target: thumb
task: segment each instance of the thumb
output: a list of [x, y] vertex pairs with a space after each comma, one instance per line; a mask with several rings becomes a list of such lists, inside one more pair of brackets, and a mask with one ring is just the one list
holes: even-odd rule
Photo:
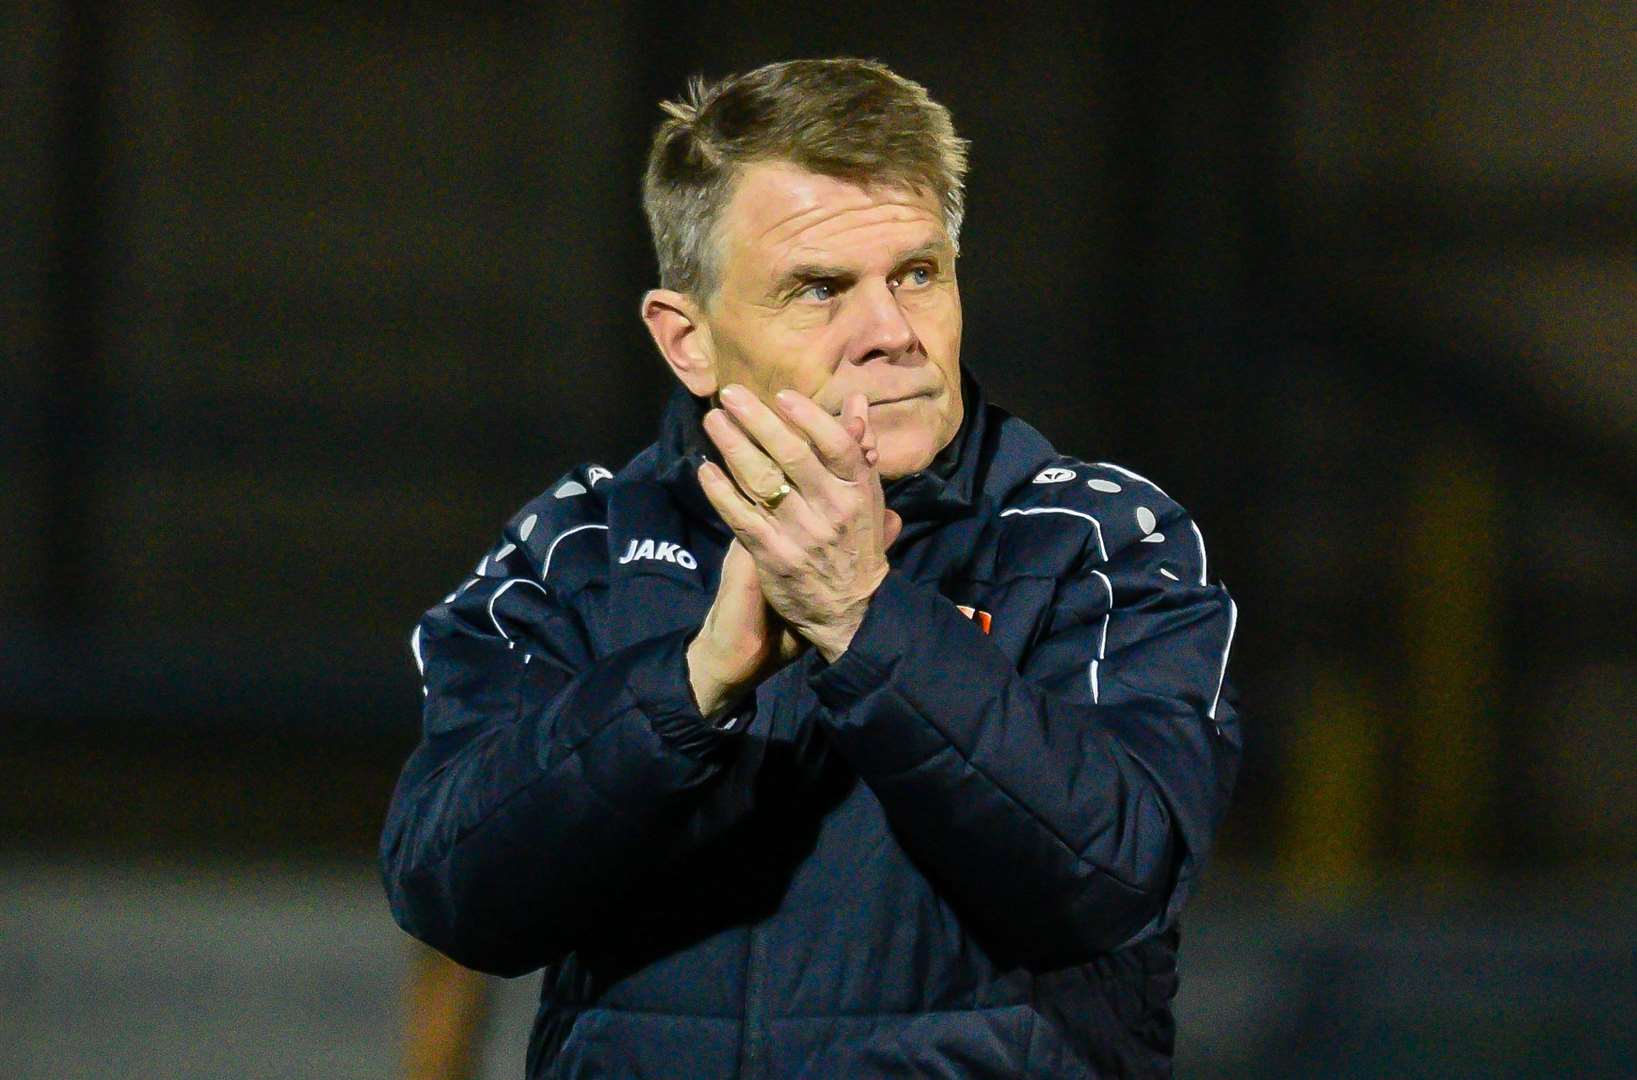
[[883, 512], [883, 549], [890, 547], [901, 533], [903, 522], [901, 517], [897, 512], [886, 508]]
[[767, 613], [755, 561], [736, 538], [731, 542], [723, 559], [716, 594], [706, 618], [718, 651], [737, 660], [762, 648], [767, 631]]
[[760, 587], [755, 561], [741, 542], [736, 538], [731, 541], [723, 560], [718, 589], [722, 593], [756, 593], [759, 599]]

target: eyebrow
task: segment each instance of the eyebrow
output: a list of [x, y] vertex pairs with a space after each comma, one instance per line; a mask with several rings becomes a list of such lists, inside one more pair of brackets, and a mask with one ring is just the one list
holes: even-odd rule
[[940, 257], [951, 251], [951, 246], [947, 240], [934, 240], [918, 246], [902, 253], [895, 259], [895, 266], [901, 266], [906, 263]]
[[[846, 284], [855, 283], [858, 275], [850, 268], [815, 264], [801, 264], [786, 270], [769, 290], [770, 297], [781, 297], [790, 289], [802, 284], [817, 281], [835, 281]], [[941, 257], [951, 250], [948, 240], [932, 240], [895, 255], [893, 266], [898, 267], [911, 262]]]

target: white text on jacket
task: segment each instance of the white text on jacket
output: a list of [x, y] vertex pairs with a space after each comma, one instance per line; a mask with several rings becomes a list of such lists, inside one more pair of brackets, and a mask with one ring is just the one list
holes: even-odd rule
[[621, 565], [642, 559], [651, 559], [667, 561], [691, 570], [697, 568], [697, 562], [693, 555], [673, 542], [650, 539], [632, 539], [624, 555], [618, 561]]

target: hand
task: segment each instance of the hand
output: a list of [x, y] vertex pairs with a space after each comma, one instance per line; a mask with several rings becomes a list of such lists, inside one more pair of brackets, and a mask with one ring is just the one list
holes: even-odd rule
[[724, 557], [716, 596], [698, 633], [686, 650], [690, 682], [701, 715], [708, 716], [805, 650], [807, 644], [769, 609], [759, 582], [755, 563], [742, 545], [734, 539]]
[[[885, 507], [866, 399], [861, 393], [849, 398], [839, 420], [799, 393], [786, 389], [775, 395], [777, 413], [742, 387], [731, 385], [721, 389], [722, 408], [708, 412], [703, 423], [740, 488], [714, 462], [700, 466], [699, 477], [704, 492], [754, 560], [763, 595], [773, 609], [831, 662], [846, 650], [888, 568], [885, 551], [902, 527], [897, 515]], [[773, 510], [740, 494], [740, 489], [766, 500], [785, 483], [793, 489]]]

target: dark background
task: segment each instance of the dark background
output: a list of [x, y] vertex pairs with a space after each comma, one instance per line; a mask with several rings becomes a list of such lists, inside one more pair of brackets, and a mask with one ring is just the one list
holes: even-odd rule
[[[368, 969], [351, 1045], [265, 1075], [387, 1075], [398, 943], [368, 870], [382, 811], [419, 719], [409, 629], [490, 547], [504, 518], [575, 462], [618, 466], [650, 439], [669, 379], [635, 315], [655, 272], [637, 191], [657, 105], [697, 70], [713, 76], [799, 55], [872, 55], [929, 87], [973, 144], [961, 264], [966, 360], [993, 397], [1071, 453], [1150, 475], [1192, 511], [1241, 613], [1231, 672], [1242, 693], [1247, 765], [1184, 955], [1182, 1075], [1538, 1075], [1562, 1065], [1615, 1075], [1637, 1068], [1613, 1004], [1637, 992], [1634, 606], [1637, 602], [1637, 23], [1627, 5], [1045, 4], [1015, 8], [614, 2], [581, 5], [46, 3], [0, 8], [0, 193], [5, 209], [0, 475], [0, 869], [0, 1060], [9, 1075], [71, 1075], [80, 990], [141, 957], [172, 996], [101, 994], [103, 1059], [182, 1076], [214, 1029], [179, 1018], [264, 953], [325, 955], [320, 968], [241, 972], [316, 1045], [337, 1015], [303, 990]], [[377, 948], [349, 965], [309, 939], [342, 910]], [[237, 910], [269, 919], [251, 948], [227, 924]], [[131, 948], [159, 925], [178, 934], [173, 948]]]

